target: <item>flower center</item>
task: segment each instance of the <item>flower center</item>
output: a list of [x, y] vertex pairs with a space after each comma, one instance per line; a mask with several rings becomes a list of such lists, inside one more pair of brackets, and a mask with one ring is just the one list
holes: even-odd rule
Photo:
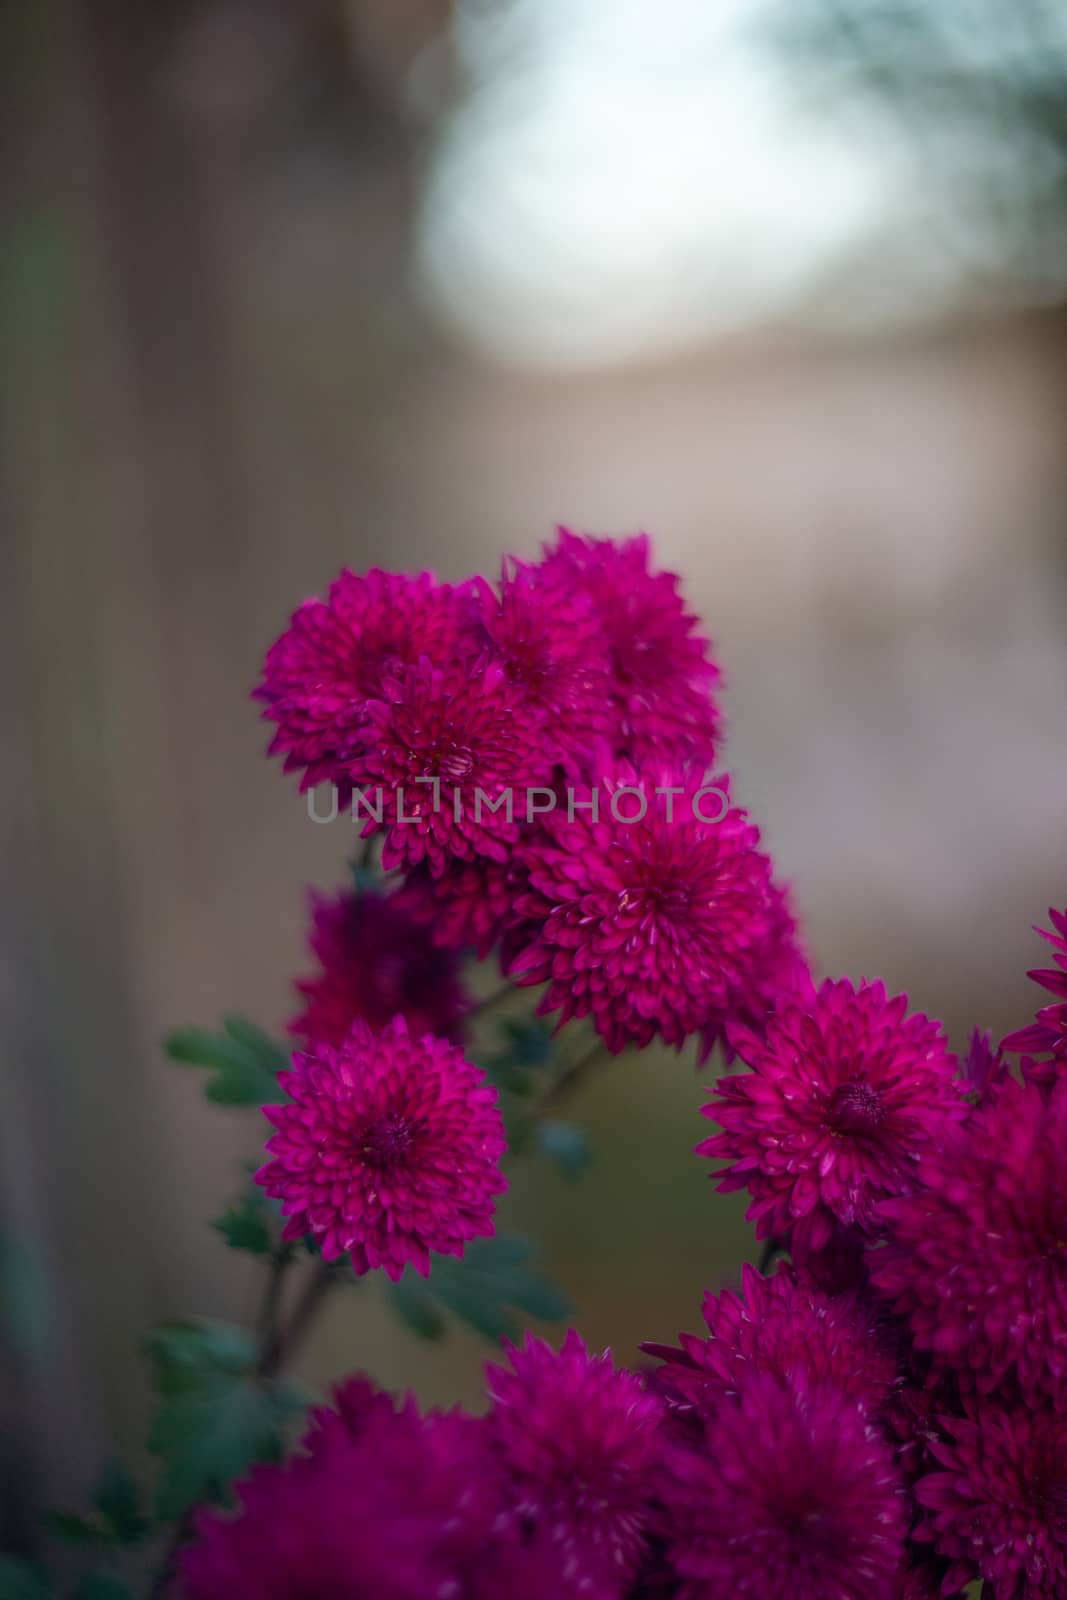
[[846, 1135], [862, 1135], [874, 1133], [884, 1118], [884, 1106], [880, 1093], [865, 1082], [852, 1082], [840, 1086], [836, 1089], [830, 1103], [828, 1120], [835, 1133]]
[[438, 775], [453, 780], [460, 780], [470, 775], [474, 767], [474, 756], [470, 749], [464, 746], [449, 745], [439, 749], [435, 762]]
[[359, 1151], [367, 1165], [378, 1167], [387, 1167], [400, 1162], [408, 1152], [413, 1141], [413, 1130], [409, 1121], [398, 1113], [389, 1112], [366, 1126], [359, 1135]]

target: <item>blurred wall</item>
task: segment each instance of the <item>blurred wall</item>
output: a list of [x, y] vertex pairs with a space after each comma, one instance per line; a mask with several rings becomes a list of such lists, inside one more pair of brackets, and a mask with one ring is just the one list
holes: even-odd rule
[[[206, 1107], [195, 1075], [164, 1066], [157, 1043], [166, 1027], [238, 1010], [276, 1026], [290, 1010], [289, 977], [302, 968], [303, 885], [338, 881], [348, 836], [310, 824], [292, 786], [264, 762], [265, 734], [247, 697], [264, 650], [296, 603], [346, 564], [493, 571], [506, 550], [532, 553], [557, 519], [597, 532], [649, 528], [713, 633], [730, 678], [731, 767], [796, 890], [822, 968], [883, 976], [963, 1035], [973, 1020], [1003, 1032], [1034, 1009], [1023, 972], [1037, 951], [1027, 925], [1065, 897], [1067, 798], [1067, 568], [1063, 528], [1063, 328], [1059, 318], [958, 330], [908, 345], [813, 346], [796, 337], [692, 351], [669, 364], [563, 381], [492, 370], [442, 343], [410, 298], [408, 264], [420, 145], [327, 6], [296, 30], [283, 7], [87, 4], [12, 7], [5, 22], [5, 466], [0, 695], [4, 708], [2, 985], [5, 1045], [0, 1226], [30, 1244], [48, 1284], [46, 1330], [8, 1362], [8, 1502], [77, 1500], [101, 1453], [137, 1449], [146, 1399], [135, 1348], [147, 1322], [181, 1312], [245, 1316], [253, 1285], [208, 1229], [261, 1135], [254, 1120]], [[700, 1136], [700, 1083], [689, 1063], [649, 1055], [620, 1062], [577, 1108], [602, 1135], [603, 1156], [580, 1193], [528, 1178], [512, 1212], [545, 1231], [550, 1263], [575, 1297], [582, 1329], [622, 1351], [696, 1321], [700, 1292], [749, 1248], [740, 1204], [716, 1198], [690, 1148]], [[395, 1334], [369, 1289], [340, 1302], [304, 1358], [311, 1380], [362, 1364], [435, 1398], [474, 1392], [482, 1352], [457, 1333], [443, 1357]]]

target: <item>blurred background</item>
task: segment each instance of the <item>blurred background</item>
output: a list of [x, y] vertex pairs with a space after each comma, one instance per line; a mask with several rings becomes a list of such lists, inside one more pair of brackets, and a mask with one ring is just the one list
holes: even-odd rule
[[[280, 1027], [304, 956], [305, 886], [340, 884], [349, 838], [311, 824], [293, 786], [263, 759], [267, 735], [247, 697], [264, 651], [301, 597], [323, 590], [341, 564], [495, 573], [504, 551], [532, 554], [557, 521], [599, 534], [648, 529], [712, 633], [729, 675], [730, 766], [795, 892], [819, 969], [884, 978], [964, 1039], [974, 1021], [1001, 1033], [1032, 1015], [1033, 922], [1067, 899], [1067, 363], [1067, 13], [1053, 0], [439, 0], [9, 0], [0, 10], [4, 451], [0, 582], [4, 782], [0, 790], [0, 997], [4, 1011], [0, 1255], [4, 1288], [4, 1535], [22, 1537], [32, 1504], [79, 1503], [104, 1454], [140, 1462], [149, 1387], [137, 1350], [146, 1324], [177, 1313], [247, 1318], [255, 1290], [247, 1264], [208, 1229], [262, 1141], [255, 1116], [207, 1107], [198, 1075], [166, 1066], [158, 1042], [168, 1028], [237, 1011]], [[594, 1079], [574, 1114], [593, 1132], [599, 1159], [580, 1187], [529, 1174], [508, 1201], [509, 1220], [539, 1235], [587, 1337], [629, 1359], [639, 1338], [669, 1340], [752, 1249], [741, 1197], [717, 1198], [690, 1146], [705, 1132], [693, 1062], [647, 1053]], [[309, 1384], [360, 1366], [435, 1401], [476, 1397], [484, 1349], [457, 1327], [442, 1349], [418, 1345], [368, 1290], [337, 1298], [299, 1362]]]

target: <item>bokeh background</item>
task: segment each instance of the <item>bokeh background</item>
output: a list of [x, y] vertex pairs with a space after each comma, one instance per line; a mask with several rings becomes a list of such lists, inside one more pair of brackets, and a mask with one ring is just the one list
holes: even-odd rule
[[[4, 1292], [3, 1533], [23, 1540], [33, 1504], [79, 1503], [103, 1454], [140, 1462], [148, 1393], [138, 1342], [148, 1323], [183, 1312], [245, 1318], [255, 1292], [247, 1266], [208, 1229], [263, 1137], [254, 1116], [207, 1107], [198, 1075], [165, 1065], [158, 1042], [167, 1028], [236, 1011], [280, 1027], [303, 956], [305, 886], [340, 883], [349, 837], [311, 824], [293, 786], [264, 761], [265, 731], [247, 697], [263, 653], [296, 603], [348, 564], [495, 572], [504, 551], [532, 554], [557, 521], [600, 534], [648, 529], [712, 632], [729, 675], [730, 767], [795, 890], [818, 967], [885, 978], [964, 1039], [974, 1021], [1002, 1033], [1031, 1015], [1032, 922], [1067, 899], [1067, 529], [1064, 510], [1067, 323], [1067, 17], [1055, 0], [759, 0], [68, 0], [10, 0], [0, 11], [3, 397], [0, 988], [4, 1017], [0, 1208]], [[599, 1153], [580, 1188], [543, 1174], [518, 1183], [508, 1217], [539, 1235], [585, 1334], [622, 1354], [697, 1323], [700, 1295], [752, 1252], [741, 1197], [717, 1198], [691, 1148], [704, 1130], [695, 1064], [650, 1053], [620, 1060], [575, 1106]], [[475, 1397], [484, 1351], [460, 1329], [431, 1350], [395, 1326], [372, 1289], [337, 1298], [299, 1362], [309, 1384], [361, 1365], [432, 1400]]]

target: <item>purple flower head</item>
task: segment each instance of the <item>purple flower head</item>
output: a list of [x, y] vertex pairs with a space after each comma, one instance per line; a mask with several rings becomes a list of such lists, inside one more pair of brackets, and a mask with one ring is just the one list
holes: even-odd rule
[[[531, 888], [518, 907], [535, 934], [510, 968], [522, 983], [548, 983], [541, 1011], [561, 1010], [561, 1022], [588, 1015], [612, 1051], [649, 1044], [656, 1035], [675, 1047], [708, 1028], [712, 1016], [725, 1016], [752, 991], [758, 964], [776, 918], [768, 858], [758, 850], [759, 833], [741, 809], [723, 809], [724, 781], [701, 799], [702, 777], [697, 771], [649, 776], [622, 765], [597, 789], [597, 814], [574, 805], [572, 821], [562, 807], [544, 818], [542, 831], [522, 852]], [[674, 790], [670, 803], [656, 789]]]
[[734, 1043], [753, 1070], [720, 1079], [717, 1098], [703, 1109], [723, 1130], [698, 1146], [698, 1153], [729, 1163], [716, 1179], [720, 1191], [748, 1188], [754, 1198], [747, 1214], [756, 1224], [757, 1236], [784, 1239], [795, 1233], [811, 1251], [830, 1242], [834, 1220], [870, 1234], [876, 1230], [879, 1203], [913, 1188], [918, 1158], [963, 1118], [966, 1106], [953, 1081], [957, 1066], [940, 1026], [921, 1013], [908, 1015], [906, 995], [889, 999], [881, 982], [854, 985], [846, 979], [826, 981], [807, 1005], [787, 1000], [769, 1021], [763, 1037], [733, 1034]]
[[[361, 766], [360, 779], [370, 788], [369, 802], [381, 787], [386, 835], [382, 864], [407, 869], [425, 861], [434, 876], [442, 875], [451, 859], [471, 860], [483, 854], [504, 865], [518, 841], [528, 788], [544, 785], [553, 765], [540, 716], [496, 661], [473, 668], [438, 668], [426, 658], [397, 676], [390, 694], [367, 704], [370, 749]], [[363, 832], [374, 831], [376, 824], [370, 820]]]
[[611, 679], [612, 741], [616, 755], [624, 755], [638, 766], [695, 762], [706, 768], [713, 764], [721, 729], [720, 713], [712, 696], [722, 676], [711, 655], [710, 643], [696, 632], [696, 619], [685, 609], [674, 573], [650, 571], [650, 543], [644, 534], [621, 541], [583, 537], [560, 528], [555, 546], [548, 547], [538, 571], [544, 583], [591, 599], [607, 644]]
[[284, 755], [285, 771], [301, 770], [301, 790], [328, 781], [346, 790], [354, 763], [359, 763], [373, 737], [367, 725], [367, 702], [381, 696], [397, 671], [427, 656], [440, 663], [472, 658], [479, 648], [474, 591], [441, 584], [428, 571], [415, 576], [372, 570], [363, 577], [345, 569], [330, 587], [328, 600], [308, 599], [293, 615], [288, 628], [270, 649], [255, 697], [264, 703], [263, 716], [277, 724], [269, 753]]
[[984, 1394], [1007, 1382], [1035, 1405], [1067, 1398], [1067, 1081], [1059, 1083], [1050, 1094], [1008, 1078], [991, 1105], [974, 1113], [965, 1134], [930, 1152], [920, 1168], [921, 1186], [916, 1193], [883, 1207], [891, 1243], [870, 1256], [873, 1284], [908, 1321], [916, 1345]]
[[1048, 1052], [1055, 1062], [1067, 1062], [1067, 909], [1060, 911], [1050, 908], [1049, 914], [1054, 930], [1035, 929], [1055, 948], [1055, 967], [1031, 969], [1027, 976], [1058, 998], [1057, 1002], [1039, 1010], [1035, 1022], [1006, 1036], [999, 1049], [1011, 1052]]
[[907, 1514], [889, 1449], [861, 1408], [831, 1385], [809, 1385], [797, 1376], [789, 1383], [762, 1369], [752, 1373], [737, 1395], [722, 1405], [698, 1448], [678, 1446], [669, 1455], [664, 1493], [668, 1545], [685, 1600], [766, 1600], [770, 1596], [789, 1596], [791, 1600], [866, 1600], [875, 1595], [894, 1595], [902, 1578]]
[[928, 1525], [916, 1533], [935, 1542], [937, 1551], [952, 1562], [943, 1590], [951, 1594], [975, 1578], [982, 1578], [999, 1600], [1061, 1600], [1067, 1592], [1067, 1418], [1058, 1410], [1006, 1406], [995, 1398], [970, 1400], [966, 1417], [942, 1419], [947, 1438], [931, 1446], [941, 1469], [918, 1481], [917, 1498], [929, 1513]]
[[320, 968], [314, 977], [299, 980], [296, 986], [306, 1002], [303, 1011], [288, 1024], [290, 1032], [311, 1046], [321, 1042], [336, 1047], [343, 1045], [355, 1020], [361, 1019], [378, 1032], [396, 1015], [402, 1015], [415, 1038], [427, 1033], [457, 1041], [471, 1000], [462, 987], [456, 955], [434, 943], [426, 924], [433, 910], [426, 893], [410, 883], [392, 894], [345, 891], [334, 897], [311, 893], [312, 925], [309, 942]]
[[488, 1366], [487, 1380], [492, 1406], [489, 1423], [507, 1484], [508, 1501], [533, 1529], [550, 1536], [591, 1583], [620, 1583], [633, 1577], [644, 1548], [650, 1500], [660, 1449], [660, 1405], [633, 1373], [613, 1367], [610, 1354], [591, 1356], [577, 1333], [570, 1330], [558, 1355], [544, 1342], [528, 1334], [522, 1347], [505, 1346], [512, 1368]]
[[431, 1035], [415, 1039], [400, 1016], [377, 1035], [360, 1020], [340, 1048], [318, 1045], [313, 1053], [294, 1055], [294, 1070], [279, 1076], [290, 1103], [263, 1109], [277, 1130], [266, 1145], [272, 1158], [255, 1176], [268, 1194], [282, 1201], [286, 1239], [314, 1235], [327, 1261], [348, 1252], [357, 1275], [379, 1267], [396, 1281], [409, 1261], [426, 1276], [431, 1251], [460, 1256], [471, 1238], [492, 1235], [495, 1196], [507, 1187], [498, 1165], [506, 1144], [495, 1091], [458, 1048]]
[[612, 732], [611, 694], [612, 688], [608, 644], [601, 618], [590, 594], [574, 583], [571, 573], [548, 565], [534, 566], [511, 558], [505, 562], [498, 593], [484, 583], [480, 583], [481, 617], [493, 654], [542, 721], [553, 756], [575, 778], [588, 771], [588, 750], [604, 742]]
[[661, 1355], [666, 1363], [655, 1375], [655, 1388], [663, 1394], [675, 1419], [695, 1427], [714, 1417], [726, 1396], [733, 1396], [754, 1372], [766, 1372], [787, 1381], [798, 1374], [809, 1383], [827, 1382], [874, 1415], [882, 1405], [897, 1374], [893, 1348], [881, 1337], [875, 1310], [852, 1294], [833, 1299], [812, 1285], [799, 1284], [793, 1271], [783, 1266], [769, 1279], [746, 1265], [741, 1295], [727, 1290], [705, 1296], [703, 1310], [710, 1337], [680, 1336], [680, 1349], [643, 1345], [646, 1352]]
[[181, 1559], [182, 1594], [188, 1600], [307, 1600], [308, 1596], [329, 1596], [331, 1600], [422, 1600], [447, 1594], [455, 1573], [452, 1551], [456, 1525], [464, 1516], [462, 1479], [446, 1470], [430, 1429], [409, 1402], [397, 1410], [386, 1397], [364, 1398], [358, 1428], [318, 1425], [308, 1441], [310, 1454], [300, 1453], [283, 1466], [259, 1466], [239, 1488], [241, 1505], [236, 1515], [202, 1510], [195, 1520], [195, 1541]]

